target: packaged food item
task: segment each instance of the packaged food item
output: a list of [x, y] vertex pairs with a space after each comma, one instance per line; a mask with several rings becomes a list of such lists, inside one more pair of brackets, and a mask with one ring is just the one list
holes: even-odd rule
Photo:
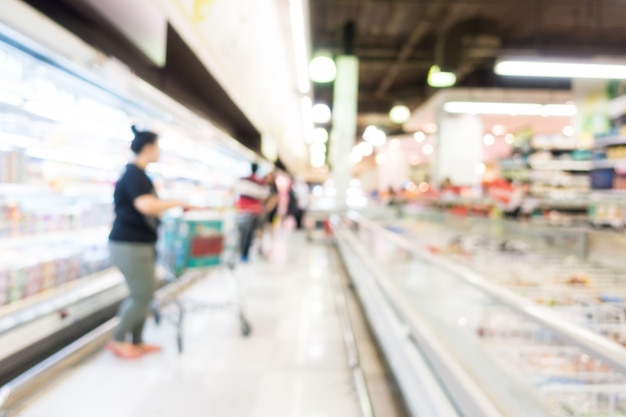
[[9, 282], [8, 301], [9, 303], [14, 302], [20, 300], [24, 297], [24, 288], [26, 280], [26, 269], [24, 264], [15, 263], [10, 269], [9, 272]]
[[8, 303], [9, 295], [9, 277], [8, 270], [2, 265], [0, 265], [0, 306], [4, 305]]
[[56, 261], [52, 258], [47, 258], [42, 262], [41, 267], [41, 272], [42, 290], [47, 290], [53, 288], [55, 285], [57, 271], [56, 266]]
[[35, 260], [24, 265], [25, 277], [23, 296], [25, 298], [38, 294], [42, 289], [41, 263], [37, 260]]

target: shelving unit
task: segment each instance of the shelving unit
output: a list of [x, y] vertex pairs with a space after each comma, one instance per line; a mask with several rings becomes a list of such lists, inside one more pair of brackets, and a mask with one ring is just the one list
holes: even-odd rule
[[610, 136], [606, 137], [596, 137], [594, 145], [594, 149], [603, 149], [610, 146], [622, 145], [626, 145], [626, 137], [620, 136]]
[[[1, 164], [0, 181], [0, 248], [3, 252], [0, 261], [0, 318], [15, 303], [51, 290], [70, 281], [105, 270], [109, 267], [107, 237], [113, 217], [112, 197], [114, 184], [130, 157], [131, 124], [137, 123], [159, 133], [163, 149], [161, 161], [147, 169], [162, 197], [192, 199], [193, 204], [222, 207], [229, 205], [232, 199], [230, 185], [247, 170], [250, 154], [213, 125], [129, 74], [125, 88], [121, 90], [90, 73], [89, 82], [72, 74], [76, 71], [62, 69], [11, 45], [0, 43], [0, 87], [23, 99], [12, 102], [0, 102], [0, 160], [5, 157], [11, 163]], [[91, 70], [80, 69], [85, 75]]]
[[549, 161], [542, 161], [530, 162], [531, 167], [536, 170], [559, 171], [589, 172], [592, 168], [592, 163], [589, 161], [577, 161], [555, 160], [551, 160]]

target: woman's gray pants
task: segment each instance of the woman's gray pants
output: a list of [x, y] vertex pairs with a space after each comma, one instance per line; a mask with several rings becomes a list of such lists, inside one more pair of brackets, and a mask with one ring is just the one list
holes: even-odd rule
[[148, 243], [115, 242], [110, 240], [109, 247], [111, 261], [122, 273], [128, 286], [130, 295], [120, 306], [118, 314], [120, 318], [120, 322], [114, 334], [114, 340], [124, 342], [129, 333], [132, 337], [132, 343], [137, 344], [143, 343], [142, 334], [145, 321], [148, 316], [151, 302], [156, 288], [155, 266], [156, 260], [156, 253], [155, 244]]

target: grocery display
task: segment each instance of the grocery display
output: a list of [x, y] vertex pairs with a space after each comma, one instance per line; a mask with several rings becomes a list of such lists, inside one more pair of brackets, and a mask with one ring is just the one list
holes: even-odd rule
[[195, 115], [142, 84], [141, 94], [121, 90], [94, 76], [88, 80], [69, 69], [56, 65], [9, 44], [0, 43], [0, 246], [2, 250], [0, 261], [0, 305], [10, 304], [110, 267], [107, 250], [107, 234], [113, 218], [112, 197], [114, 184], [130, 157], [131, 123], [148, 127], [160, 133], [163, 152], [160, 162], [149, 167], [148, 172], [162, 197], [184, 199], [198, 205], [217, 207], [228, 206], [232, 199], [231, 184], [247, 167], [247, 155], [236, 153], [228, 143], [233, 141], [207, 122], [194, 119]]
[[[506, 415], [563, 416], [626, 416], [626, 353], [616, 342], [624, 343], [624, 287], [616, 271], [584, 262], [559, 250], [534, 252], [533, 245], [519, 240], [498, 241], [484, 235], [464, 233], [424, 220], [407, 219], [400, 221], [368, 212], [368, 217], [354, 216], [347, 228], [338, 230], [340, 246], [360, 293], [366, 279], [355, 275], [374, 275], [384, 298], [390, 299], [399, 316], [414, 315], [416, 325], [404, 318], [405, 330], [447, 389], [454, 389], [456, 406], [465, 409], [472, 407], [471, 399], [464, 398], [455, 382], [464, 378], [458, 374], [450, 381], [444, 374], [458, 372], [458, 366], [500, 410], [506, 410]], [[439, 364], [431, 349], [450, 353], [447, 366]], [[354, 252], [359, 259], [350, 259], [350, 252]]]
[[467, 267], [489, 280], [537, 303], [549, 307], [566, 319], [592, 330], [626, 346], [626, 281], [622, 271], [589, 262], [571, 253], [550, 252], [544, 248], [539, 251], [524, 241], [510, 237], [499, 240], [477, 231], [471, 232], [456, 230], [452, 228], [430, 223], [415, 222], [407, 225], [404, 234], [429, 251], [446, 257]]

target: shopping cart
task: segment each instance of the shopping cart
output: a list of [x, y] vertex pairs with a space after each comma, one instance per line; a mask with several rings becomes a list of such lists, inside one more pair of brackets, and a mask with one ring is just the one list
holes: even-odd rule
[[179, 353], [183, 351], [183, 333], [184, 321], [187, 314], [193, 312], [215, 310], [225, 310], [234, 313], [239, 319], [241, 334], [248, 337], [253, 330], [245, 314], [243, 299], [236, 278], [235, 269], [238, 252], [238, 229], [233, 215], [211, 211], [194, 211], [169, 215], [163, 219], [158, 248], [158, 261], [165, 271], [167, 282], [172, 283], [178, 281], [184, 276], [190, 280], [199, 279], [208, 275], [211, 270], [222, 267], [225, 273], [221, 276], [226, 279], [232, 290], [232, 299], [216, 302], [206, 302], [179, 297], [174, 295], [162, 301], [153, 303], [152, 309], [155, 320], [158, 324], [165, 320], [175, 325]]

